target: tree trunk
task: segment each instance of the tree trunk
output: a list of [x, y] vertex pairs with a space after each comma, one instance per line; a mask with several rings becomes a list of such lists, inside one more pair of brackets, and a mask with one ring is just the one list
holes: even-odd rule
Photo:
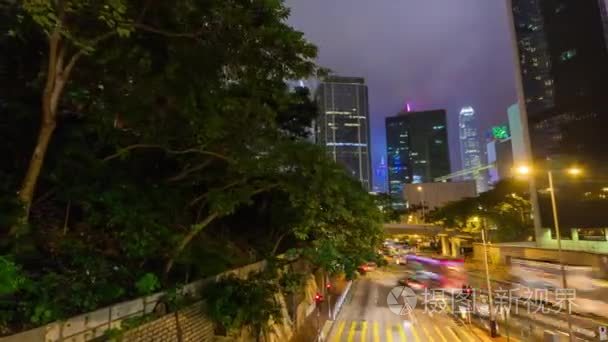
[[36, 189], [36, 185], [43, 165], [47, 150], [57, 124], [56, 117], [57, 108], [67, 79], [78, 56], [73, 57], [68, 65], [64, 69], [65, 53], [65, 49], [62, 45], [62, 40], [60, 32], [60, 26], [59, 23], [49, 38], [49, 52], [45, 87], [42, 96], [42, 102], [41, 109], [42, 113], [41, 124], [36, 145], [34, 150], [25, 176], [18, 193], [18, 196], [24, 207], [24, 212], [20, 223], [27, 223], [29, 216], [30, 209]]
[[209, 215], [206, 219], [198, 224], [194, 225], [193, 229], [182, 239], [165, 265], [163, 278], [166, 280], [176, 260], [181, 254], [187, 245], [207, 226], [219, 215], [216, 213], [212, 213], [214, 214]]
[[28, 220], [30, 208], [33, 198], [37, 182], [41, 171], [48, 146], [56, 126], [56, 122], [53, 116], [50, 118], [45, 118], [40, 129], [36, 145], [30, 161], [26, 175], [22, 183], [19, 193], [19, 198], [24, 206], [24, 210], [25, 210], [23, 219], [24, 223]]

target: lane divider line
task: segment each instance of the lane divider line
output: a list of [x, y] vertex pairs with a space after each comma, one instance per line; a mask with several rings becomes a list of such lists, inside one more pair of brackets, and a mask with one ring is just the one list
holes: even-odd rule
[[416, 330], [414, 326], [412, 324], [411, 329], [412, 333], [416, 342], [421, 342], [421, 341]]
[[438, 326], [435, 325], [434, 327], [437, 333], [440, 337], [442, 341], [443, 342], [447, 342], [447, 340], [438, 327]]
[[393, 342], [393, 333], [391, 328], [390, 326], [386, 328], [386, 341], [389, 342]]
[[423, 324], [422, 329], [424, 333], [424, 335], [426, 335], [427, 340], [431, 342], [434, 342], [434, 339], [425, 326]]
[[353, 342], [355, 331], [355, 330], [357, 323], [356, 321], [353, 321], [351, 324], [347, 338], [347, 341], [349, 342]]
[[447, 329], [449, 333], [453, 336], [455, 341], [459, 341], [462, 342], [462, 341], [457, 335], [452, 328], [448, 326]]
[[362, 327], [360, 337], [361, 342], [366, 342], [367, 334], [367, 327], [368, 323], [367, 321], [363, 321], [362, 323]]
[[341, 335], [342, 335], [345, 328], [346, 323], [345, 321], [341, 321], [338, 326], [338, 330], [335, 336], [334, 337], [333, 342], [339, 342], [341, 339]]
[[407, 338], [404, 330], [402, 325], [400, 324], [397, 325], [399, 334], [400, 337], [402, 342], [407, 342]]
[[373, 322], [373, 338], [374, 342], [380, 342], [379, 333], [379, 326], [378, 322]]

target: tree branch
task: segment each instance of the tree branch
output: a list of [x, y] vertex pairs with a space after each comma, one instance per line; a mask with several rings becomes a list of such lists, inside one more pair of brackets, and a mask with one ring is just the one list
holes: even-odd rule
[[[82, 47], [78, 52], [73, 55], [63, 71], [63, 76], [66, 80], [68, 78], [74, 66], [80, 57], [82, 57], [87, 51]], [[94, 47], [99, 44], [103, 41], [109, 39], [117, 33], [114, 31], [110, 31], [93, 39], [90, 44], [91, 47]]]
[[145, 24], [139, 23], [135, 23], [133, 26], [138, 29], [148, 32], [162, 35], [167, 37], [176, 38], [198, 38], [204, 33], [205, 29], [204, 27], [196, 31], [192, 32], [174, 32], [168, 31], [150, 26]]
[[272, 256], [276, 255], [276, 253], [283, 239], [293, 232], [293, 228], [292, 228], [283, 233], [278, 237], [272, 250], [271, 253]]
[[[230, 183], [219, 189], [219, 191], [224, 191], [229, 189], [230, 188], [245, 182], [246, 180], [247, 179], [243, 179]], [[192, 200], [189, 204], [189, 206], [192, 206], [203, 200], [208, 196], [209, 192], [207, 192]]]
[[179, 155], [182, 154], [191, 154], [195, 153], [199, 154], [212, 156], [219, 159], [223, 160], [229, 163], [234, 163], [234, 161], [228, 157], [221, 154], [215, 152], [202, 150], [197, 148], [191, 148], [183, 150], [173, 150], [161, 145], [155, 144], [134, 144], [123, 148], [119, 150], [115, 153], [104, 158], [103, 159], [104, 162], [109, 161], [118, 157], [119, 157], [126, 152], [136, 149], [160, 149], [164, 151], [169, 154]]
[[195, 172], [199, 171], [207, 167], [212, 161], [212, 159], [207, 159], [202, 163], [192, 167], [188, 168], [187, 168], [178, 174], [167, 179], [168, 182], [174, 182], [182, 180], [192, 173]]
[[164, 276], [166, 280], [166, 278], [171, 270], [175, 261], [183, 251], [188, 244], [207, 226], [216, 218], [220, 215], [217, 213], [211, 213], [206, 219], [201, 222], [194, 225], [192, 230], [183, 238], [175, 249], [170, 258], [167, 262], [164, 269]]
[[59, 56], [59, 51], [58, 51], [61, 38], [60, 30], [61, 26], [59, 21], [51, 34], [49, 38], [49, 51], [47, 71], [47, 77], [44, 91], [43, 98], [50, 98], [49, 93], [50, 95], [53, 91], [57, 74], [57, 60]]

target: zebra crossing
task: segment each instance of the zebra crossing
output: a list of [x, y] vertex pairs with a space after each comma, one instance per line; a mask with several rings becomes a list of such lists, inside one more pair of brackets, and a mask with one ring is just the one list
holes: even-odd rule
[[429, 321], [423, 322], [419, 320], [413, 323], [406, 321], [391, 321], [387, 322], [371, 321], [344, 320], [335, 322], [332, 336], [326, 341], [337, 342], [413, 342], [473, 342], [486, 341], [486, 338], [481, 338], [471, 332], [468, 328], [451, 324], [447, 324], [446, 320], [438, 324]]

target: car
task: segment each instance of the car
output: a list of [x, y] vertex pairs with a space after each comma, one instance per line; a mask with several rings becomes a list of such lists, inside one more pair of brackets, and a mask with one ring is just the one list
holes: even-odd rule
[[373, 271], [377, 268], [377, 264], [374, 262], [366, 262], [358, 267], [359, 272], [364, 273], [362, 274]]
[[425, 282], [419, 280], [412, 276], [399, 280], [400, 285], [409, 287], [414, 290], [423, 290], [428, 287], [427, 286]]

